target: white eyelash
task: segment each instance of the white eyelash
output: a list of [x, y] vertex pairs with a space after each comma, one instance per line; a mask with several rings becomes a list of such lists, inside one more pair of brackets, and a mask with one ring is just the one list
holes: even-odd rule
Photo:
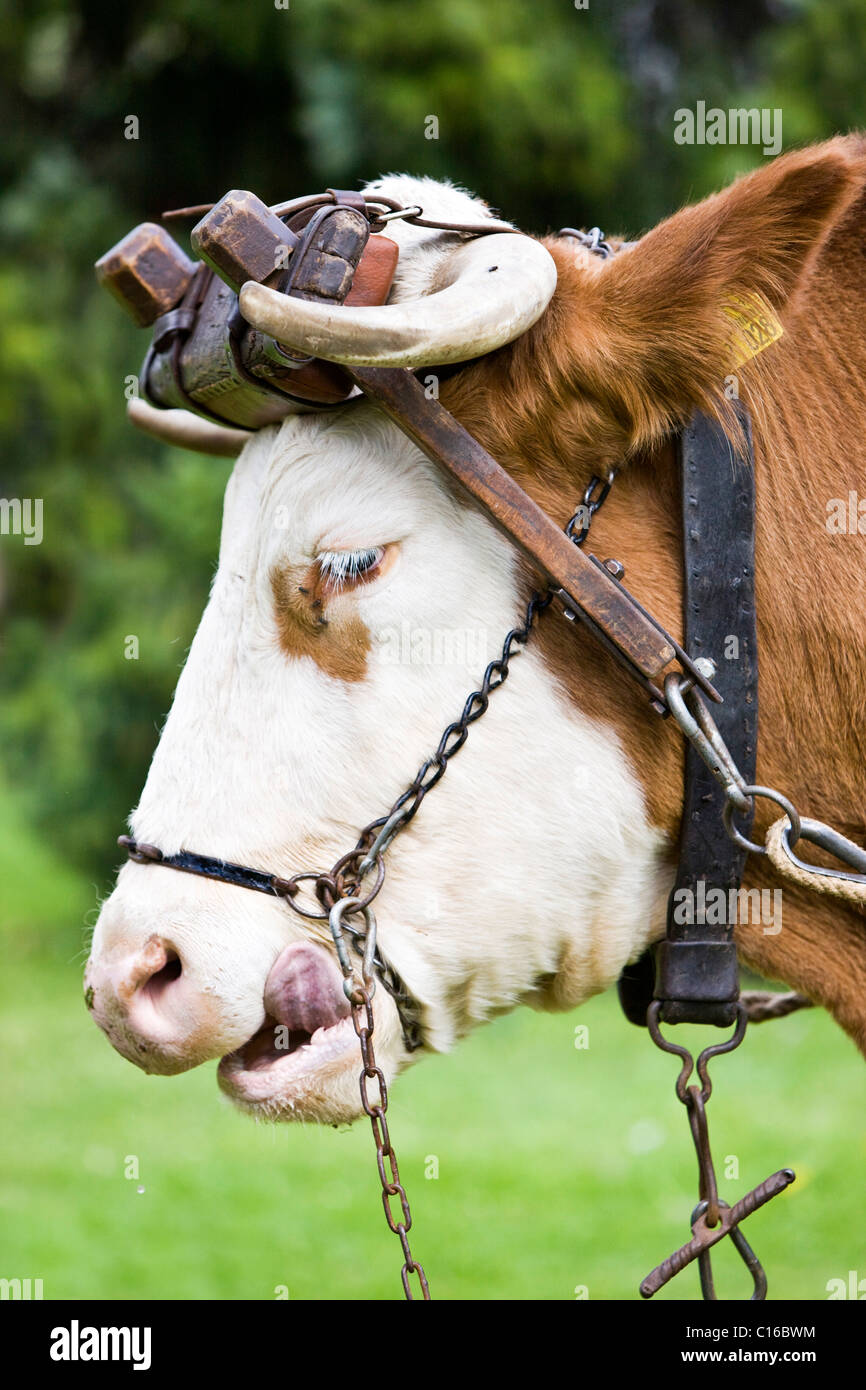
[[373, 568], [380, 562], [385, 553], [383, 546], [359, 551], [331, 551], [321, 552], [317, 558], [321, 573], [328, 578], [332, 587], [338, 590]]

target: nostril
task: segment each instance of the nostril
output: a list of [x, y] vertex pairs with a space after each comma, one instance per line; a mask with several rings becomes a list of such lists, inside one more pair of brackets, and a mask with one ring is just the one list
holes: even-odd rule
[[166, 963], [153, 974], [140, 988], [140, 992], [156, 1006], [165, 992], [182, 974], [182, 963], [177, 953], [170, 948], [165, 948]]
[[[215, 1027], [226, 1031], [218, 1000], [213, 999], [217, 987], [209, 973], [202, 974], [199, 958], [171, 935], [152, 934], [143, 941], [118, 943], [113, 951], [89, 962], [85, 985], [97, 1024], [120, 1053], [149, 1073], [174, 1074], [231, 1049], [210, 1040]], [[237, 1029], [230, 1024], [229, 1043], [234, 1047]], [[261, 995], [255, 997], [252, 1012], [256, 1017]], [[255, 1022], [246, 1035], [254, 1031]]]
[[152, 937], [139, 955], [128, 979], [126, 991], [118, 991], [118, 996], [125, 1013], [125, 1024], [140, 1041], [159, 1044], [189, 1029], [190, 1020], [189, 978], [178, 951], [160, 938]]

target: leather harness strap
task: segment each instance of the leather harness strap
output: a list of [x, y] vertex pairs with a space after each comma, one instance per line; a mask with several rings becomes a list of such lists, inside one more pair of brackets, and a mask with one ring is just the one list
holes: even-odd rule
[[276, 897], [290, 897], [297, 891], [287, 880], [276, 874], [251, 868], [218, 858], [185, 851], [166, 856], [157, 846], [135, 840], [129, 836], [120, 836], [117, 843], [127, 851], [129, 859], [138, 863], [157, 863], [184, 872], [213, 879]]
[[[755, 505], [753, 444], [747, 411], [737, 408], [747, 447], [738, 454], [717, 422], [698, 412], [679, 438], [682, 503], [684, 571], [684, 644], [692, 659], [713, 658], [717, 666], [714, 682], [725, 702], [714, 707], [713, 719], [747, 782], [755, 782], [758, 711], [758, 678], [754, 551]], [[746, 853], [727, 834], [723, 823], [724, 793], [689, 741], [685, 750], [685, 783], [679, 864], [668, 906], [666, 939], [624, 971], [617, 986], [623, 1010], [631, 1022], [644, 1026], [652, 997], [662, 1001], [661, 1020], [669, 1023], [692, 1022], [726, 1026], [734, 1020], [739, 990], [733, 914], [729, 910], [742, 878]], [[722, 919], [706, 921], [708, 901], [719, 906], [708, 915]]]

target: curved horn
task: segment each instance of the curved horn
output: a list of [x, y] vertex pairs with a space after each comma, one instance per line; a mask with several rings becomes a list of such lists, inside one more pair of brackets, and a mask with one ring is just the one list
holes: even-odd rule
[[556, 288], [556, 266], [546, 249], [537, 241], [520, 234], [491, 234], [460, 246], [446, 262], [447, 286], [419, 299], [389, 305], [360, 307], [346, 306], [333, 307], [287, 296], [250, 280], [240, 290], [240, 309], [248, 323], [293, 349], [348, 366], [397, 366], [413, 368], [464, 361], [492, 351], [517, 338], [541, 316]]
[[145, 432], [182, 448], [220, 457], [236, 457], [253, 434], [245, 430], [220, 426], [182, 409], [157, 409], [139, 398], [131, 398], [127, 406], [127, 416], [135, 426]]

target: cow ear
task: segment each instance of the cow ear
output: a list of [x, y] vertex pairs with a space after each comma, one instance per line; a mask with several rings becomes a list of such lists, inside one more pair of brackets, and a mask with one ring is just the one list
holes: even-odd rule
[[784, 328], [787, 304], [829, 230], [866, 177], [866, 141], [842, 140], [783, 156], [701, 203], [678, 212], [610, 260], [590, 265], [561, 239], [547, 243], [559, 262], [560, 279], [555, 301], [556, 331], [546, 336], [556, 347], [561, 382], [602, 402], [626, 428], [632, 448], [644, 448], [683, 423], [697, 406], [725, 418], [725, 378], [747, 362], [763, 339], [770, 343]]

